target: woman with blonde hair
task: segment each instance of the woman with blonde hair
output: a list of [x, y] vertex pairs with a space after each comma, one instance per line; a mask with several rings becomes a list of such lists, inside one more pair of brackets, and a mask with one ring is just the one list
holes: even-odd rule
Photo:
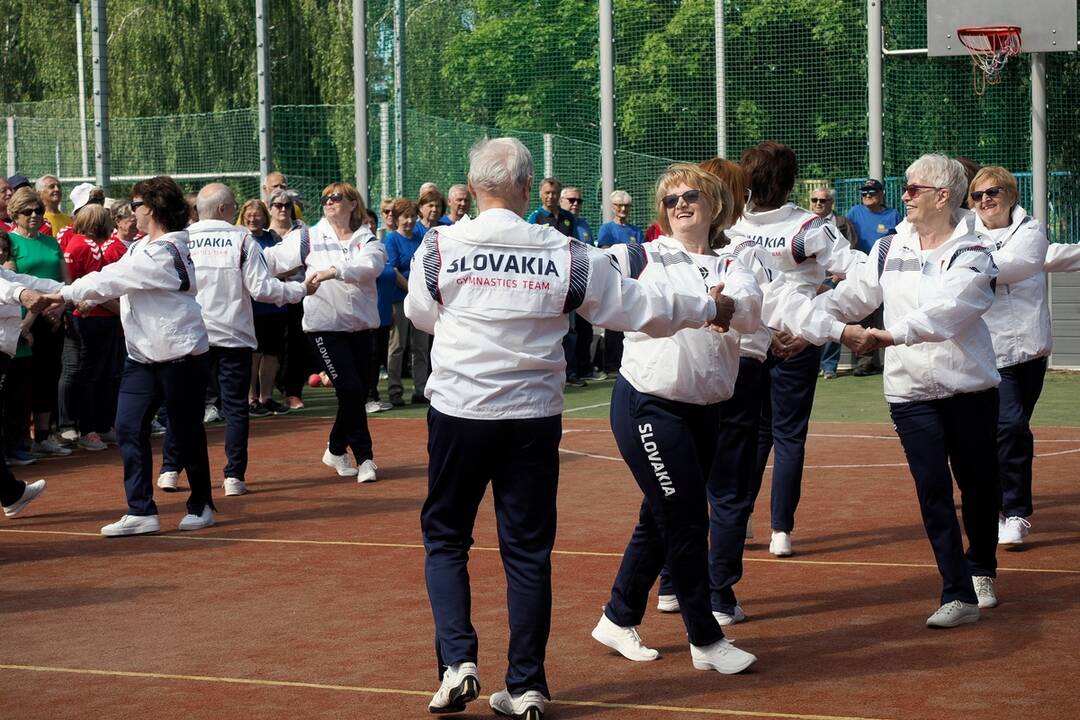
[[719, 256], [711, 247], [730, 219], [731, 191], [713, 175], [693, 165], [672, 165], [658, 181], [656, 195], [658, 222], [664, 233], [651, 244], [616, 245], [609, 252], [618, 259], [625, 275], [657, 287], [699, 288], [703, 293], [719, 287], [732, 316], [727, 333], [704, 328], [681, 330], [669, 338], [652, 338], [640, 332], [625, 333], [623, 363], [612, 393], [611, 425], [620, 451], [644, 495], [639, 518], [601, 618], [592, 633], [593, 638], [633, 661], [654, 660], [660, 653], [644, 645], [636, 629], [642, 621], [651, 587], [665, 564], [684, 616], [694, 668], [733, 674], [747, 669], [757, 658], [730, 643], [711, 613], [707, 539], [709, 526], [706, 487], [716, 449], [717, 407], [731, 396], [739, 366], [739, 334], [755, 332], [759, 326], [762, 294], [752, 274], [736, 258]]
[[[320, 199], [324, 217], [314, 226], [301, 226], [290, 232], [282, 242], [266, 251], [265, 256], [272, 273], [279, 275], [304, 267], [306, 277], [315, 279], [320, 285], [319, 291], [304, 298], [303, 327], [309, 338], [311, 348], [333, 383], [338, 402], [337, 414], [321, 461], [342, 476], [356, 476], [359, 483], [376, 480], [371, 440], [365, 409], [372, 356], [372, 331], [380, 325], [377, 303], [376, 280], [387, 261], [384, 246], [367, 228], [364, 204], [357, 190], [349, 183], [335, 182], [323, 189]], [[347, 454], [351, 448], [356, 462]]]

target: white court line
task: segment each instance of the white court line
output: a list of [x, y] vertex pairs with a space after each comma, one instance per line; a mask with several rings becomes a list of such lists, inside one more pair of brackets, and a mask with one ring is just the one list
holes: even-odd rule
[[1073, 448], [1075, 449], [1046, 453], [1041, 453], [1034, 456], [1035, 458], [1039, 458], [1071, 454], [1080, 452], [1080, 448]]
[[574, 407], [575, 408], [564, 409], [564, 414], [578, 411], [583, 410], [592, 409], [596, 408], [609, 406], [611, 402], [604, 402], [590, 405]]

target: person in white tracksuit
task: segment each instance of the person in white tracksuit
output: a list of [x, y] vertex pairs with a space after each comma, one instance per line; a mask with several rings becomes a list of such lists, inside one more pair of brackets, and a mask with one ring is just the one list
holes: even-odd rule
[[[939, 155], [923, 155], [907, 169], [903, 196], [908, 216], [893, 235], [878, 240], [866, 261], [851, 268], [844, 283], [784, 316], [787, 329], [816, 343], [822, 339], [840, 340], [857, 352], [885, 347], [884, 392], [914, 480], [924, 524], [943, 582], [940, 607], [927, 620], [928, 627], [951, 627], [979, 620], [979, 610], [998, 604], [993, 579], [996, 575], [997, 519], [1001, 498], [996, 451], [999, 377], [991, 335], [982, 315], [992, 306], [998, 270], [989, 248], [973, 233], [960, 207], [969, 187], [961, 164]], [[861, 318], [883, 302], [885, 330], [867, 329], [843, 323]], [[953, 500], [953, 478], [961, 491], [963, 520], [969, 544], [966, 554]]]
[[612, 258], [545, 225], [531, 225], [523, 219], [531, 192], [533, 164], [529, 150], [515, 138], [481, 140], [470, 152], [469, 186], [478, 204], [478, 217], [428, 231], [412, 262], [404, 311], [420, 330], [434, 334], [431, 375], [425, 389], [430, 402], [428, 417], [428, 494], [420, 515], [426, 555], [425, 575], [436, 628], [436, 655], [441, 684], [428, 706], [432, 713], [458, 712], [478, 696], [477, 635], [470, 618], [469, 550], [477, 508], [490, 482], [506, 574], [510, 632], [506, 689], [492, 694], [490, 704], [501, 715], [540, 720], [549, 694], [544, 664], [551, 617], [551, 555], [556, 529], [556, 503], [566, 358], [561, 345], [573, 310], [597, 326], [664, 336], [717, 319], [721, 309], [718, 290], [709, 295], [703, 286], [659, 290], [622, 277]]
[[[282, 305], [300, 302], [315, 286], [292, 281], [283, 282], [270, 274], [260, 246], [245, 228], [232, 224], [237, 208], [233, 190], [221, 183], [211, 183], [201, 188], [196, 201], [200, 220], [187, 227], [189, 252], [195, 271], [198, 290], [197, 297], [209, 337], [211, 366], [216, 373], [225, 425], [224, 441], [226, 461], [223, 471], [223, 487], [225, 496], [237, 496], [247, 493], [246, 474], [248, 461], [249, 409], [247, 397], [251, 376], [252, 352], [257, 345], [251, 299]], [[163, 460], [157, 487], [175, 492], [181, 463], [172, 432], [167, 428], [163, 444]]]

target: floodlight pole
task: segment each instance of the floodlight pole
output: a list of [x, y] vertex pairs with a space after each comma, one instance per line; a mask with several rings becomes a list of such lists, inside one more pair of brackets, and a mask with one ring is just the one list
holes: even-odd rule
[[395, 196], [404, 196], [405, 167], [407, 159], [405, 145], [406, 141], [405, 108], [406, 99], [405, 90], [405, 0], [395, 0], [393, 20], [394, 40], [394, 72], [395, 100], [394, 104], [395, 126]]
[[604, 222], [612, 221], [613, 213], [608, 200], [615, 189], [615, 121], [614, 88], [613, 31], [613, 0], [599, 0], [599, 34], [601, 149], [601, 203]]
[[715, 75], [716, 127], [716, 138], [717, 156], [727, 159], [726, 104], [726, 74], [724, 0], [714, 0]]
[[382, 101], [379, 105], [380, 131], [380, 192], [383, 197], [391, 197], [390, 182], [390, 120], [389, 103]]
[[881, 0], [868, 0], [867, 5], [867, 43], [867, 65], [868, 69], [867, 82], [868, 106], [868, 176], [884, 181], [883, 152], [883, 64], [882, 41], [882, 17]]
[[91, 0], [91, 14], [92, 36], [91, 40], [95, 143], [95, 170], [96, 184], [104, 190], [107, 196], [110, 189], [110, 147], [108, 110], [109, 104], [108, 93], [106, 0]]
[[354, 103], [355, 128], [354, 133], [356, 172], [356, 187], [365, 203], [369, 204], [369, 175], [367, 91], [366, 40], [366, 0], [353, 0], [353, 37]]
[[1047, 227], [1049, 222], [1048, 209], [1048, 163], [1046, 114], [1047, 108], [1045, 53], [1032, 53], [1030, 57], [1031, 67], [1031, 127], [1032, 149], [1032, 193], [1034, 217]]
[[83, 17], [81, 4], [80, 0], [73, 0], [77, 50], [77, 69], [79, 100], [80, 137], [81, 161], [81, 176], [86, 177], [89, 173], [88, 140], [86, 106]]
[[270, 86], [269, 33], [269, 19], [268, 0], [255, 0], [256, 40], [257, 84], [257, 115], [259, 138], [259, 171], [263, 181], [269, 175], [272, 169], [271, 93]]

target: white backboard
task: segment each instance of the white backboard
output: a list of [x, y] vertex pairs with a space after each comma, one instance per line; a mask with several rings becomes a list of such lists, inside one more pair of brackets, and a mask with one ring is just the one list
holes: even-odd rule
[[1019, 26], [1022, 30], [1023, 52], [1077, 52], [1077, 0], [927, 0], [927, 35], [929, 56], [967, 55], [967, 50], [959, 40], [956, 33], [957, 28], [973, 26]]

